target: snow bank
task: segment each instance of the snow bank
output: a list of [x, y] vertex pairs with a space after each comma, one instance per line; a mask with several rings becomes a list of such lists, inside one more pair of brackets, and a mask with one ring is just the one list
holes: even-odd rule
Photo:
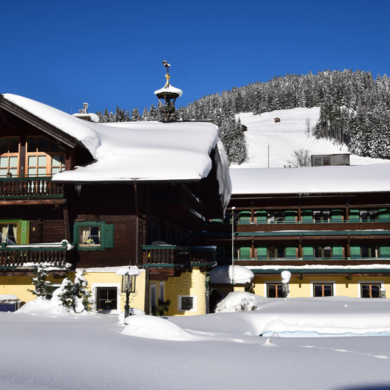
[[192, 335], [177, 325], [162, 318], [150, 316], [132, 316], [126, 318], [127, 324], [126, 328], [123, 330], [122, 334], [130, 336], [154, 339], [177, 341], [192, 341], [197, 339], [197, 337]]
[[335, 166], [311, 167], [286, 169], [276, 168], [272, 169], [260, 168], [236, 168], [230, 169], [230, 175], [232, 182], [232, 190], [233, 194], [259, 194], [292, 193], [306, 194], [315, 193], [338, 193], [390, 191], [390, 180], [384, 180], [389, 176], [390, 168], [390, 164], [373, 164], [361, 166]]
[[30, 301], [23, 305], [20, 309], [15, 312], [15, 314], [30, 314], [34, 315], [55, 316], [60, 316], [64, 315], [75, 314], [76, 313], [69, 313], [65, 307], [58, 305], [58, 302], [55, 300], [50, 300], [39, 297], [34, 300]]
[[215, 312], [218, 313], [234, 312], [241, 311], [247, 311], [258, 310], [259, 307], [268, 302], [268, 299], [259, 296], [248, 292], [231, 292], [220, 302], [217, 305]]
[[17, 300], [19, 299], [16, 295], [8, 294], [0, 294], [0, 301], [13, 300]]
[[[233, 280], [232, 269], [233, 268], [230, 264], [229, 266], [220, 266], [213, 268], [210, 274], [210, 280], [212, 284], [232, 284]], [[249, 269], [245, 267], [236, 265], [234, 267], [234, 284], [243, 284], [250, 283], [254, 277], [254, 273]]]

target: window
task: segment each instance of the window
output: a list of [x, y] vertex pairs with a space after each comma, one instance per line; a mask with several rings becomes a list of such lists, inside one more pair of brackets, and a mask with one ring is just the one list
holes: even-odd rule
[[330, 211], [315, 211], [313, 212], [314, 222], [317, 223], [328, 223], [330, 218]]
[[18, 176], [19, 162], [19, 137], [6, 137], [4, 138], [0, 138], [0, 177], [14, 176]]
[[99, 250], [103, 251], [108, 248], [114, 248], [114, 238], [115, 236], [114, 225], [108, 224], [104, 222], [95, 222], [89, 221], [87, 222], [75, 222], [74, 227], [73, 239], [77, 246], [79, 250], [92, 250], [90, 251]]
[[183, 296], [178, 296], [178, 310], [181, 311], [195, 311], [197, 310], [196, 305], [196, 296], [181, 295]]
[[0, 228], [1, 242], [4, 243], [11, 245], [17, 244], [17, 225], [16, 223], [12, 223], [10, 224], [0, 224]]
[[317, 258], [322, 258], [322, 248], [320, 246], [316, 246], [312, 249], [314, 249], [314, 257]]
[[157, 307], [157, 301], [156, 288], [156, 284], [151, 284], [150, 287], [150, 311], [152, 314], [153, 310]]
[[79, 242], [81, 246], [100, 246], [100, 227], [80, 227], [80, 237]]
[[45, 137], [39, 136], [32, 137], [27, 137], [27, 148], [26, 159], [27, 173], [29, 177], [40, 176], [51, 176], [65, 170], [65, 152], [56, 143], [51, 141]]
[[285, 296], [283, 292], [282, 284], [270, 283], [268, 283], [267, 286], [267, 297], [270, 298], [284, 298]]
[[165, 301], [165, 284], [164, 282], [160, 282], [159, 288], [160, 290], [159, 294], [159, 298], [161, 301]]
[[362, 283], [361, 286], [361, 297], [364, 298], [380, 298], [380, 292], [381, 284], [368, 284]]
[[316, 297], [322, 297], [333, 296], [333, 284], [323, 284], [318, 283], [313, 285], [313, 296]]
[[104, 287], [100, 288], [97, 288], [97, 297], [96, 299], [97, 311], [114, 310], [118, 309], [117, 308], [117, 295], [118, 295], [116, 287]]
[[323, 257], [326, 258], [331, 258], [332, 256], [332, 248], [329, 246], [323, 248]]
[[250, 222], [251, 216], [251, 212], [249, 211], [243, 211], [239, 213], [239, 224], [250, 224], [251, 220]]

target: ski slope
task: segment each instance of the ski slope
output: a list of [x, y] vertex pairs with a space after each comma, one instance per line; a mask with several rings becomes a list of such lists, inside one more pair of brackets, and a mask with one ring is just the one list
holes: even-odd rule
[[[332, 141], [320, 139], [307, 135], [306, 118], [310, 118], [310, 127], [314, 128], [318, 120], [320, 111], [319, 107], [312, 108], [298, 108], [286, 110], [279, 110], [259, 115], [254, 115], [251, 113], [242, 113], [235, 116], [240, 118], [242, 123], [248, 128], [245, 134], [248, 150], [248, 161], [238, 167], [242, 168], [263, 168], [268, 167], [268, 144], [270, 153], [269, 162], [269, 168], [283, 168], [292, 157], [293, 151], [302, 148], [309, 150], [309, 154], [330, 154], [348, 152], [347, 146], [341, 146]], [[351, 155], [351, 165], [363, 165], [377, 163], [390, 163], [390, 160], [385, 160]], [[280, 118], [281, 122], [275, 124], [274, 119], [276, 117]]]

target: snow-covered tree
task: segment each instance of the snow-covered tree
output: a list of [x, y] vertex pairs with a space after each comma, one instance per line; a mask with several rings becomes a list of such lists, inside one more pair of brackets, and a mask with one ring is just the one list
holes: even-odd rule
[[52, 287], [52, 283], [48, 281], [46, 281], [48, 274], [44, 271], [44, 267], [38, 266], [34, 271], [35, 276], [32, 280], [32, 284], [35, 286], [34, 290], [27, 290], [38, 297], [41, 297], [45, 299], [51, 299], [53, 291]]

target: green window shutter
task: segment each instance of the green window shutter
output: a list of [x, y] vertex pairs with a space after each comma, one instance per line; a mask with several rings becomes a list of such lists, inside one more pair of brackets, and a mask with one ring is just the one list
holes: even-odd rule
[[379, 209], [378, 212], [378, 220], [381, 221], [390, 221], [390, 216], [389, 209]]
[[212, 219], [211, 222], [213, 224], [223, 224], [223, 220], [221, 219]]
[[104, 247], [107, 248], [113, 248], [114, 246], [114, 225], [112, 224], [106, 224], [102, 226], [102, 229], [104, 229]]
[[359, 258], [361, 257], [361, 253], [360, 246], [352, 245], [350, 247], [350, 258]]
[[383, 258], [389, 258], [390, 256], [390, 246], [380, 246], [380, 257]]
[[21, 229], [20, 244], [22, 245], [29, 244], [30, 225], [30, 221], [21, 221]]
[[301, 214], [302, 216], [302, 222], [305, 223], [313, 223], [313, 211], [311, 210], [302, 210]]
[[267, 211], [265, 210], [260, 210], [262, 211], [257, 211], [256, 214], [257, 219], [257, 223], [266, 223], [268, 222]]
[[284, 218], [285, 222], [295, 222], [296, 220], [296, 214], [295, 210], [286, 210], [284, 214]]
[[332, 249], [332, 257], [335, 259], [342, 259], [343, 257], [343, 247], [341, 246], [334, 246]]
[[262, 247], [257, 247], [257, 259], [258, 259], [262, 260], [267, 259], [267, 247], [265, 246], [260, 246]]
[[294, 247], [286, 247], [285, 253], [285, 257], [288, 258], [295, 258], [293, 259], [297, 258], [296, 252], [296, 248]]
[[331, 222], [341, 222], [342, 220], [342, 210], [340, 209], [334, 209], [332, 210], [331, 211]]
[[239, 224], [250, 224], [250, 220], [251, 212], [249, 211], [243, 211], [239, 213]]
[[304, 260], [306, 258], [314, 258], [314, 251], [313, 247], [309, 246], [304, 246], [303, 249], [303, 256]]
[[250, 259], [250, 247], [243, 247], [241, 248], [240, 249], [240, 259]]
[[358, 209], [350, 209], [349, 212], [349, 221], [352, 222], [360, 222], [360, 210]]

